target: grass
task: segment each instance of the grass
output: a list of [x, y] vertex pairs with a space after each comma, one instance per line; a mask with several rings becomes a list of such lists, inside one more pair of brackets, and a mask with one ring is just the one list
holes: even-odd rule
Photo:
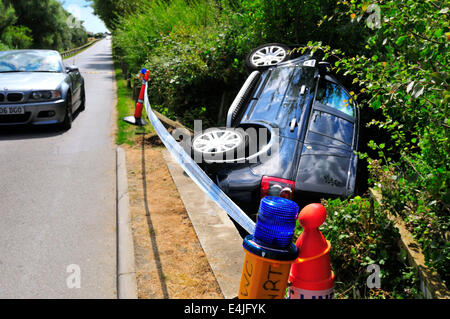
[[[114, 65], [117, 88], [117, 128], [115, 140], [117, 145], [127, 144], [131, 146], [136, 144], [136, 133], [143, 133], [141, 132], [150, 133], [154, 131], [150, 124], [143, 127], [139, 127], [131, 125], [121, 120], [126, 116], [134, 115], [135, 105], [132, 94], [132, 90], [128, 88], [126, 79], [117, 61], [114, 61]], [[147, 118], [144, 108], [142, 118], [145, 119]]]

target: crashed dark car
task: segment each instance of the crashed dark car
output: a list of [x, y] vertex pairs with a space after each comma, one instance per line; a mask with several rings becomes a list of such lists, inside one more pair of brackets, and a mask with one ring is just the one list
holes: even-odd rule
[[280, 44], [268, 44], [257, 48], [250, 53], [246, 61], [251, 73], [228, 111], [226, 127], [211, 128], [194, 135], [192, 142], [193, 157], [225, 193], [245, 211], [251, 215], [257, 212], [261, 198], [268, 195], [285, 197], [300, 203], [316, 201], [324, 197], [346, 197], [352, 195], [355, 191], [358, 157], [355, 152], [358, 147], [359, 121], [359, 112], [356, 104], [351, 95], [329, 71], [329, 64], [308, 54], [289, 59], [288, 48]]

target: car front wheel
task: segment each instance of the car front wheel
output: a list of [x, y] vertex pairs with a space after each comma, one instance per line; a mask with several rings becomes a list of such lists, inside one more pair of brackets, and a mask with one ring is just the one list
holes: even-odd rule
[[80, 112], [84, 111], [85, 109], [86, 100], [85, 91], [84, 84], [81, 89], [82, 90], [81, 93], [81, 103], [79, 107]]
[[63, 121], [61, 124], [61, 128], [64, 130], [69, 130], [72, 126], [73, 116], [72, 105], [72, 101], [71, 96], [72, 95], [68, 94], [66, 104], [66, 113]]

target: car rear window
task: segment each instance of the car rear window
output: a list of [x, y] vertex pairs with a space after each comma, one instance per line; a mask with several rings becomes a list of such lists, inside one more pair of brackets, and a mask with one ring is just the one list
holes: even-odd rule
[[350, 95], [345, 92], [341, 87], [336, 84], [326, 80], [320, 80], [319, 84], [316, 97], [316, 101], [322, 104], [329, 106], [350, 116], [354, 118], [354, 106], [351, 100]]

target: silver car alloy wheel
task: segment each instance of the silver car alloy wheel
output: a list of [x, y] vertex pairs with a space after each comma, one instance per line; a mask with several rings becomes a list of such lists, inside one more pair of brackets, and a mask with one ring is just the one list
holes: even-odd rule
[[270, 66], [275, 65], [281, 62], [286, 58], [287, 52], [283, 47], [275, 45], [266, 46], [261, 48], [252, 54], [251, 58], [251, 62], [256, 66]]
[[231, 130], [226, 130], [216, 129], [206, 131], [195, 138], [193, 142], [193, 147], [195, 151], [200, 153], [207, 154], [225, 153], [231, 151], [235, 149], [242, 144], [243, 140], [241, 135]]

